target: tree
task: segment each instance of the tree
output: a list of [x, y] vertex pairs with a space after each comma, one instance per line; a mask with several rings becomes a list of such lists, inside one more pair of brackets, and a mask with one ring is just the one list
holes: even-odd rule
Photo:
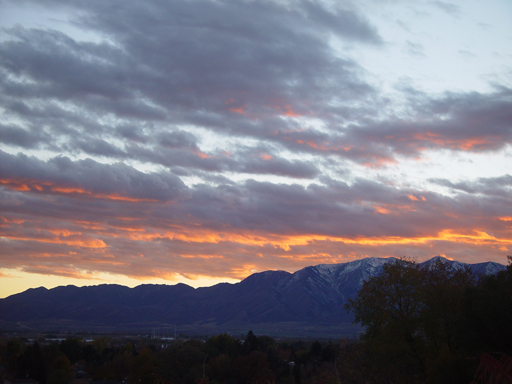
[[205, 360], [204, 344], [194, 340], [191, 340], [177, 346], [169, 347], [159, 354], [157, 374], [164, 379], [171, 382], [186, 383], [192, 383], [203, 376], [203, 364]]
[[422, 269], [421, 273], [420, 300], [423, 307], [421, 314], [421, 322], [428, 345], [436, 353], [446, 350], [453, 352], [460, 349], [460, 325], [464, 293], [468, 289], [475, 286], [476, 280], [470, 268], [466, 266], [460, 269], [455, 269], [441, 259], [436, 259], [433, 263]]
[[509, 263], [507, 269], [496, 274], [481, 278], [476, 285], [465, 292], [463, 306], [463, 316], [460, 326], [465, 336], [463, 340], [465, 347], [474, 353], [486, 352], [500, 352], [512, 355], [512, 313], [512, 256], [508, 256]]
[[243, 384], [250, 384], [269, 383], [274, 381], [274, 375], [270, 369], [267, 359], [267, 355], [262, 352], [254, 350], [248, 355], [240, 356], [235, 359], [233, 365], [235, 367], [234, 372], [236, 376], [238, 383]]
[[43, 355], [40, 348], [37, 342], [31, 346], [27, 346], [22, 354], [17, 358], [16, 363], [16, 375], [20, 378], [32, 378], [42, 382], [46, 382], [46, 369]]
[[357, 296], [354, 300], [349, 300], [344, 308], [355, 313], [355, 322], [367, 327], [365, 334], [366, 338], [374, 338], [386, 333], [401, 334], [410, 343], [414, 342], [412, 337], [416, 334], [421, 307], [418, 296], [419, 269], [414, 261], [406, 259], [398, 259], [384, 265], [382, 274], [365, 281]]
[[156, 371], [156, 361], [155, 356], [152, 350], [148, 348], [145, 348], [140, 351], [138, 355], [130, 359], [129, 373], [128, 378], [128, 382], [131, 384], [153, 384], [157, 382]]
[[73, 370], [70, 362], [68, 358], [64, 355], [60, 355], [54, 359], [51, 365], [51, 372], [48, 378], [48, 384], [70, 384], [73, 379]]
[[239, 342], [233, 337], [224, 333], [214, 336], [213, 336], [206, 341], [206, 347], [210, 356], [215, 357], [219, 355], [227, 355], [233, 357], [237, 355], [241, 347]]
[[[355, 321], [365, 326], [366, 330], [362, 338], [366, 344], [376, 369], [392, 377], [397, 381], [412, 382], [470, 382], [472, 367], [465, 358], [461, 340], [460, 324], [462, 313], [464, 292], [475, 285], [475, 278], [469, 268], [455, 269], [440, 258], [422, 268], [411, 259], [398, 259], [385, 265], [382, 274], [365, 281], [356, 298], [347, 302], [346, 309], [355, 313]], [[457, 372], [455, 380], [446, 373], [450, 371]]]
[[71, 337], [62, 341], [60, 345], [60, 350], [64, 353], [71, 363], [71, 364], [75, 364], [78, 360], [82, 358], [82, 341], [77, 338]]
[[250, 330], [247, 335], [242, 346], [243, 353], [248, 354], [259, 349], [259, 346], [258, 337], [254, 335], [253, 331], [251, 330]]

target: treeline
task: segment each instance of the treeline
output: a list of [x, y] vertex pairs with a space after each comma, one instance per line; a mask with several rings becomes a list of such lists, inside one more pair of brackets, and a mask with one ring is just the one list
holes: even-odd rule
[[512, 383], [512, 369], [505, 375], [499, 366], [499, 358], [509, 359], [512, 354], [512, 257], [508, 256], [509, 264], [506, 270], [493, 275], [479, 277], [474, 275], [469, 268], [455, 270], [439, 259], [429, 265], [421, 267], [412, 260], [402, 259], [386, 265], [382, 274], [366, 281], [355, 299], [348, 302], [346, 309], [354, 313], [357, 321], [366, 328], [358, 347], [361, 358], [366, 362], [364, 382], [373, 383], [467, 383], [482, 380], [474, 377], [482, 352], [497, 358], [493, 368], [502, 378], [495, 382]]
[[[25, 345], [18, 339], [13, 339], [0, 343], [0, 362], [4, 367], [4, 377], [32, 378], [43, 384], [70, 384], [78, 369], [82, 370], [79, 376], [88, 377], [90, 381], [110, 381], [129, 384], [214, 383], [238, 384], [271, 383], [297, 384], [317, 382], [330, 383], [338, 383], [342, 369], [341, 356], [351, 354], [355, 343], [344, 340], [333, 342], [277, 341], [267, 336], [257, 336], [250, 330], [242, 342], [226, 333], [214, 336], [205, 341], [195, 340], [177, 341], [163, 348], [152, 340], [142, 339], [117, 347], [112, 339], [102, 337], [88, 344], [79, 338], [69, 338], [59, 343], [41, 345], [37, 342]], [[351, 375], [354, 367], [345, 372]]]

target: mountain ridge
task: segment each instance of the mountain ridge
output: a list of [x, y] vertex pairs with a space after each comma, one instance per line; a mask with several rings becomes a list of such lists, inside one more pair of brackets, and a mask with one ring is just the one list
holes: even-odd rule
[[[221, 283], [210, 287], [194, 288], [182, 283], [174, 285], [156, 284], [143, 284], [133, 288], [115, 284], [102, 284], [94, 286], [77, 287], [71, 285], [52, 288], [33, 288], [0, 300], [0, 329], [20, 322], [31, 327], [41, 327], [64, 323], [77, 325], [84, 328], [96, 326], [110, 327], [149, 326], [156, 323], [167, 324], [212, 324], [219, 326], [238, 324], [300, 323], [305, 324], [334, 324], [353, 321], [353, 316], [344, 310], [344, 304], [356, 294], [364, 280], [381, 272], [384, 265], [396, 258], [365, 258], [346, 263], [309, 266], [293, 273], [282, 271], [266, 271], [253, 274], [236, 284]], [[504, 265], [492, 262], [467, 264], [449, 260], [438, 256], [424, 262], [419, 266], [427, 266], [438, 259], [456, 269], [468, 266], [477, 274], [490, 274], [506, 269]]]

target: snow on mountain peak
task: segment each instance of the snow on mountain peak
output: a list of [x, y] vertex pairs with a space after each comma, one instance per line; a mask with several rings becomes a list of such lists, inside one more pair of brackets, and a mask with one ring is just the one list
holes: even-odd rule
[[337, 271], [340, 267], [340, 264], [321, 264], [316, 266], [315, 267], [315, 268], [317, 271], [323, 275], [331, 275]]

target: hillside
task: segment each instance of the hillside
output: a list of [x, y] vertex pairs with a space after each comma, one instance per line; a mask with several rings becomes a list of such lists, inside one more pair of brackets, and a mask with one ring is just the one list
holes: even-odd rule
[[[195, 289], [184, 284], [170, 285], [143, 285], [133, 288], [116, 285], [103, 285], [83, 287], [63, 286], [51, 289], [42, 288], [32, 289], [0, 300], [0, 325], [2, 329], [20, 326], [31, 328], [72, 327], [76, 328], [105, 327], [120, 329], [178, 325], [209, 325], [215, 327], [225, 327], [249, 324], [294, 324], [326, 326], [351, 322], [354, 318], [344, 310], [345, 301], [355, 296], [364, 280], [381, 272], [384, 264], [392, 260], [384, 258], [368, 258], [341, 264], [327, 264], [307, 267], [292, 274], [284, 271], [269, 271], [253, 274], [237, 284], [219, 284], [214, 286]], [[491, 262], [469, 265], [477, 274], [492, 274], [505, 269], [503, 265]], [[454, 268], [462, 268], [466, 264], [442, 259]], [[426, 267], [436, 258], [423, 263]]]

